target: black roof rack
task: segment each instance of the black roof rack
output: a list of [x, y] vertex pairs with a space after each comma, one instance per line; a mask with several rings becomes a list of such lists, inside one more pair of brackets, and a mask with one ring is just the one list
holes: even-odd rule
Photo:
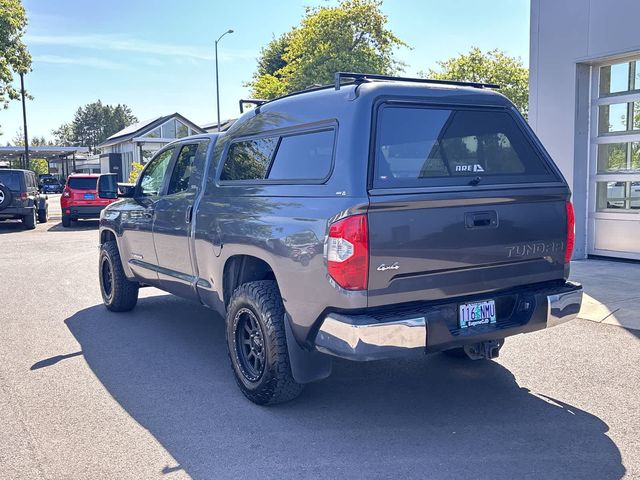
[[341, 79], [351, 79], [353, 82], [346, 82], [347, 84], [352, 83], [361, 83], [370, 80], [398, 81], [405, 82], [451, 85], [472, 87], [477, 88], [485, 88], [500, 89], [499, 85], [486, 83], [445, 80], [428, 79], [407, 77], [390, 76], [375, 74], [369, 74], [349, 72], [335, 72], [335, 89], [338, 91], [343, 83]]
[[252, 104], [258, 106], [259, 106], [267, 102], [268, 102], [268, 100], [262, 99], [240, 99], [239, 102], [240, 114], [244, 113], [244, 104]]

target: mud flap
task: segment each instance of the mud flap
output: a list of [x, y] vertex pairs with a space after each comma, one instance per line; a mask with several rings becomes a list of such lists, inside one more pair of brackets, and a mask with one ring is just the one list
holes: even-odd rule
[[332, 360], [330, 356], [316, 351], [308, 351], [301, 348], [294, 336], [290, 324], [290, 317], [285, 313], [284, 321], [286, 334], [287, 346], [292, 374], [296, 382], [303, 384], [318, 381], [328, 377], [331, 373], [332, 369]]

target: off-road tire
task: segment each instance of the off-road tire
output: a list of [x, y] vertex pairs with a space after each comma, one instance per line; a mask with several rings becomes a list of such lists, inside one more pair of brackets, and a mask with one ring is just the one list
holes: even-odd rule
[[115, 241], [108, 241], [101, 245], [99, 260], [99, 273], [100, 289], [104, 304], [108, 310], [115, 312], [124, 312], [132, 310], [136, 305], [138, 297], [139, 287], [139, 283], [128, 280], [123, 269], [117, 245]]
[[35, 208], [34, 208], [31, 213], [30, 213], [22, 218], [23, 226], [24, 224], [25, 229], [30, 230], [34, 229], [36, 228], [37, 216], [37, 212]]
[[48, 219], [48, 207], [46, 207], [43, 209], [38, 210], [38, 223], [47, 223]]
[[[226, 320], [226, 334], [229, 359], [238, 385], [245, 396], [251, 401], [260, 405], [275, 404], [289, 401], [299, 396], [304, 387], [293, 379], [287, 347], [284, 321], [285, 313], [279, 290], [275, 281], [265, 280], [246, 283], [235, 289], [228, 306]], [[259, 378], [252, 380], [243, 371], [243, 366], [237, 340], [237, 329], [240, 323], [239, 313], [250, 311], [258, 321], [262, 336], [264, 363], [263, 370]]]
[[70, 217], [66, 215], [62, 215], [62, 226], [65, 228], [69, 228], [71, 225], [71, 221]]

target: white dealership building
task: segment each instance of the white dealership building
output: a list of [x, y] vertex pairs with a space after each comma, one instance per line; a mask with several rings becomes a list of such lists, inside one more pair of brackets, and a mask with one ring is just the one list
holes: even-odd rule
[[640, 17], [640, 0], [531, 0], [530, 81], [530, 101], [529, 122], [563, 172], [572, 188], [576, 217], [576, 245], [574, 258], [596, 255], [635, 259], [640, 259], [640, 32], [638, 28]]

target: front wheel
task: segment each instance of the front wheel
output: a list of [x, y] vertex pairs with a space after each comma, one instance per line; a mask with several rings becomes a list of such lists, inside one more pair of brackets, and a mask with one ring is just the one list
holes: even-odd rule
[[101, 247], [99, 261], [99, 277], [102, 297], [104, 304], [108, 310], [116, 312], [123, 312], [132, 310], [136, 305], [138, 297], [139, 287], [139, 283], [128, 280], [123, 269], [117, 245], [115, 241], [107, 241]]
[[237, 383], [244, 395], [253, 402], [260, 405], [282, 403], [296, 398], [303, 391], [303, 386], [293, 379], [287, 347], [284, 320], [284, 309], [276, 281], [254, 281], [242, 285], [234, 291], [227, 310], [226, 327], [228, 353]]

